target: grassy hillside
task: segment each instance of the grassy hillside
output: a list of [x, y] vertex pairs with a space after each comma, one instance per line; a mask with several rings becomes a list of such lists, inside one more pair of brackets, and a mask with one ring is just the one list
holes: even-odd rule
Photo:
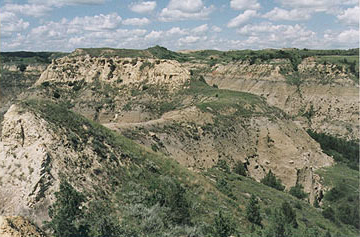
[[[56, 105], [48, 101], [31, 100], [22, 103], [24, 108], [34, 112], [46, 120], [53, 129], [65, 129], [73, 142], [72, 147], [81, 153], [84, 146], [90, 145], [98, 154], [101, 167], [94, 171], [94, 178], [102, 180], [103, 185], [88, 189], [84, 186], [79, 188], [79, 182], [81, 175], [76, 173], [63, 178], [86, 196], [86, 209], [74, 221], [74, 226], [82, 225], [88, 226], [91, 236], [100, 236], [106, 223], [120, 236], [180, 236], [184, 235], [201, 236], [219, 236], [221, 229], [230, 226], [231, 234], [246, 236], [266, 236], [272, 233], [278, 211], [284, 202], [288, 202], [296, 214], [297, 228], [286, 226], [286, 230], [294, 234], [286, 236], [324, 236], [327, 231], [342, 234], [333, 236], [356, 236], [356, 230], [342, 223], [335, 224], [323, 217], [320, 210], [284, 192], [279, 191], [256, 182], [250, 178], [238, 174], [228, 168], [226, 162], [220, 163], [212, 168], [200, 173], [195, 173], [186, 169], [170, 158], [138, 145], [119, 134], [113, 132], [79, 115], [68, 110], [60, 105]], [[252, 194], [258, 198], [263, 228], [248, 221], [246, 208]], [[91, 165], [84, 155], [82, 162], [83, 166]], [[61, 191], [57, 196], [61, 198]]]
[[60, 57], [67, 55], [69, 53], [51, 52], [35, 52], [19, 51], [17, 52], [1, 52], [0, 55], [0, 59], [1, 63], [18, 65], [23, 64], [27, 65], [32, 64], [32, 65], [37, 64], [47, 64], [51, 63], [51, 60]]

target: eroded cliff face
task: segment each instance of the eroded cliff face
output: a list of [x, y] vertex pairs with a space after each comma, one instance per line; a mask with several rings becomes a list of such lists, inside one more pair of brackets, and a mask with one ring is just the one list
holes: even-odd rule
[[197, 172], [215, 166], [219, 160], [225, 160], [231, 167], [239, 162], [243, 163], [248, 171], [249, 176], [259, 181], [271, 170], [281, 180], [287, 189], [298, 184], [302, 184], [309, 195], [309, 200], [312, 204], [314, 200], [322, 191], [319, 177], [312, 172], [316, 169], [334, 164], [332, 158], [324, 154], [318, 144], [310, 138], [306, 132], [298, 125], [280, 118], [270, 118], [264, 115], [251, 118], [237, 118], [226, 124], [216, 123], [216, 117], [210, 111], [205, 112], [193, 107], [189, 107], [183, 110], [177, 110], [166, 113], [159, 119], [142, 123], [110, 123], [104, 125], [123, 134], [136, 141], [177, 160], [181, 164]]
[[[39, 78], [42, 73], [46, 68], [47, 64], [44, 63], [40, 64], [33, 64], [23, 65], [19, 65], [11, 63], [4, 63], [2, 62], [0, 66], [0, 124], [3, 119], [3, 116], [10, 107], [18, 95], [25, 91], [32, 86]], [[1, 134], [1, 127], [0, 129], [0, 136]]]
[[145, 82], [149, 84], [159, 84], [166, 85], [174, 89], [182, 85], [190, 79], [190, 73], [176, 61], [170, 60], [131, 58], [126, 58], [114, 57], [110, 58], [104, 57], [92, 57], [89, 55], [79, 56], [73, 55], [53, 60], [52, 64], [46, 69], [37, 82], [36, 85], [40, 85], [44, 82], [67, 83], [78, 81], [92, 82], [99, 80], [104, 82], [116, 84], [118, 86], [133, 84], [137, 84]]
[[5, 237], [46, 237], [45, 232], [44, 234], [41, 230], [28, 220], [26, 218], [17, 216], [0, 216], [0, 236]]
[[348, 72], [342, 67], [330, 64], [325, 65], [316, 63], [313, 58], [308, 58], [298, 65], [298, 72], [280, 73], [281, 70], [286, 70], [291, 64], [277, 60], [267, 64], [256, 64], [250, 65], [247, 61], [214, 66], [211, 73], [205, 73], [205, 79], [211, 85], [216, 84], [221, 88], [249, 92], [264, 97], [270, 105], [276, 106], [284, 111], [288, 114], [305, 129], [309, 128], [315, 131], [343, 137], [347, 139], [359, 139], [359, 111], [358, 107], [359, 85], [352, 80], [355, 76]]
[[[205, 169], [216, 165], [219, 159], [225, 159], [233, 166], [238, 160], [246, 164], [250, 176], [260, 181], [270, 169], [283, 181], [287, 188], [294, 186], [297, 182], [303, 184], [312, 201], [317, 194], [314, 187], [315, 178], [311, 176], [310, 181], [297, 178], [300, 170], [313, 170], [333, 164], [332, 159], [321, 152], [319, 145], [311, 139], [301, 127], [274, 110], [263, 109], [260, 105], [245, 104], [244, 108], [254, 114], [252, 118], [236, 117], [237, 108], [230, 108], [219, 111], [209, 108], [204, 111], [195, 106], [203, 101], [216, 101], [220, 98], [205, 96], [196, 93], [184, 95], [180, 91], [189, 89], [190, 72], [184, 66], [175, 61], [167, 60], [108, 57], [93, 57], [89, 55], [80, 55], [76, 52], [69, 56], [55, 60], [42, 75], [36, 84], [44, 92], [40, 92], [42, 97], [52, 97], [54, 91], [58, 90], [61, 95], [60, 99], [71, 100], [73, 110], [103, 124], [112, 129], [121, 131], [133, 140], [159, 150], [175, 159], [185, 166], [194, 170]], [[219, 80], [219, 86], [232, 76], [239, 75], [239, 71], [248, 71], [242, 75], [251, 83], [261, 76], [270, 83], [278, 76], [283, 84], [273, 88], [275, 97], [279, 97], [280, 87], [288, 86], [277, 65], [235, 65], [217, 66], [217, 70], [212, 73], [214, 80]], [[294, 114], [297, 105], [289, 102], [288, 106], [296, 106], [287, 110]], [[165, 100], [167, 109], [160, 113], [156, 107], [164, 107]], [[82, 82], [74, 95], [73, 91], [78, 82]], [[233, 120], [229, 123], [219, 122], [223, 119]], [[99, 81], [105, 84], [94, 87]], [[231, 89], [238, 89], [235, 83]], [[302, 101], [296, 101], [300, 105]]]
[[[358, 136], [346, 128], [356, 129], [357, 118], [354, 114], [355, 94], [353, 82], [343, 73], [337, 73], [344, 79], [335, 78], [333, 83], [322, 85], [310, 77], [297, 86], [289, 84], [277, 65], [263, 65], [235, 64], [215, 67], [214, 72], [204, 75], [209, 85], [216, 84], [221, 88], [246, 91], [266, 97], [267, 103], [256, 96], [217, 91], [204, 85], [198, 91], [191, 87], [189, 68], [171, 60], [121, 58], [117, 57], [94, 57], [74, 54], [57, 59], [50, 64], [30, 91], [22, 95], [22, 99], [35, 98], [47, 99], [67, 107], [114, 130], [119, 131], [129, 138], [156, 151], [160, 151], [191, 170], [198, 172], [214, 166], [223, 158], [232, 167], [238, 162], [244, 163], [250, 176], [259, 182], [270, 169], [283, 182], [287, 189], [298, 183], [303, 185], [311, 202], [322, 197], [322, 189], [319, 176], [313, 173], [316, 169], [332, 165], [333, 160], [322, 152], [319, 145], [302, 129], [310, 127], [318, 131], [330, 131], [352, 138]], [[121, 161], [102, 165], [101, 152], [95, 148], [99, 143], [93, 134], [86, 139], [68, 129], [66, 125], [59, 126], [33, 111], [17, 104], [9, 109], [4, 118], [0, 143], [0, 171], [1, 175], [0, 213], [5, 214], [29, 215], [40, 220], [47, 220], [47, 209], [54, 199], [61, 175], [72, 177], [74, 186], [79, 189], [94, 190], [96, 186], [107, 187], [106, 178], [96, 178], [99, 173], [109, 173], [105, 170], [121, 165]], [[309, 118], [296, 117], [300, 113], [309, 113]], [[287, 115], [266, 103], [283, 109]], [[294, 123], [288, 114], [296, 118]], [[90, 129], [85, 124], [82, 130]], [[104, 146], [113, 150], [109, 144]]]
[[[0, 142], [0, 175], [0, 215], [8, 215], [27, 216], [41, 226], [43, 221], [48, 220], [48, 207], [54, 200], [54, 194], [58, 189], [61, 177], [65, 177], [76, 188], [81, 191], [86, 190], [90, 193], [100, 186], [103, 191], [108, 187], [108, 176], [104, 175], [104, 179], [95, 176], [94, 172], [103, 173], [104, 170], [108, 172], [122, 164], [118, 161], [103, 161], [106, 153], [101, 157], [93, 144], [97, 138], [92, 134], [83, 135], [81, 138], [68, 127], [60, 126], [54, 122], [50, 122], [38, 113], [21, 104], [11, 105], [5, 116], [2, 124], [3, 130]], [[85, 130], [90, 129], [89, 125], [83, 124], [81, 129]], [[120, 157], [119, 151], [113, 153]], [[101, 146], [108, 146], [104, 141]]]

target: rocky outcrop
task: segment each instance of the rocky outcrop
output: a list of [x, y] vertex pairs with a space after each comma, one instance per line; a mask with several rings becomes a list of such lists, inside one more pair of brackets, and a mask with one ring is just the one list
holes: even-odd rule
[[308, 58], [301, 63], [298, 67], [298, 72], [280, 73], [281, 70], [290, 71], [290, 63], [274, 61], [268, 64], [256, 64], [250, 65], [247, 61], [214, 66], [212, 72], [204, 74], [206, 81], [211, 85], [215, 84], [220, 88], [248, 92], [264, 97], [270, 105], [276, 106], [284, 111], [305, 128], [309, 128], [317, 132], [321, 132], [343, 137], [347, 139], [359, 139], [359, 110], [358, 106], [359, 90], [359, 86], [352, 80], [355, 76], [350, 73], [346, 72], [344, 68], [330, 64], [325, 65], [316, 63], [313, 58]]
[[80, 56], [74, 56], [77, 54], [65, 57], [54, 60], [48, 67], [41, 76], [35, 85], [41, 85], [44, 81], [48, 82], [65, 83], [78, 81], [93, 82], [97, 80], [114, 84], [118, 86], [133, 84], [137, 84], [145, 82], [149, 84], [159, 84], [166, 85], [172, 89], [174, 89], [182, 85], [191, 78], [189, 71], [182, 67], [177, 61], [171, 60], [132, 58], [127, 58], [113, 57], [109, 58], [105, 57], [92, 57], [88, 55]]
[[0, 236], [3, 237], [46, 237], [45, 233], [44, 233], [32, 223], [30, 221], [23, 217], [17, 216], [0, 216]]
[[[104, 179], [96, 177], [94, 170], [105, 173], [119, 166], [120, 162], [113, 160], [104, 160], [107, 155], [107, 145], [105, 141], [98, 142], [96, 136], [84, 135], [80, 138], [78, 134], [66, 126], [62, 126], [46, 119], [38, 113], [23, 105], [17, 104], [11, 106], [6, 114], [2, 125], [3, 131], [0, 142], [0, 215], [14, 215], [27, 216], [41, 226], [43, 220], [48, 220], [48, 207], [55, 199], [54, 194], [58, 188], [61, 178], [64, 177], [78, 189], [82, 190], [86, 189], [89, 193], [94, 192], [94, 187], [101, 187], [104, 191], [108, 185], [108, 176], [104, 175]], [[81, 125], [84, 131], [92, 129], [84, 123]], [[120, 157], [119, 150], [112, 153]], [[97, 148], [93, 145], [97, 141]], [[86, 136], [86, 141], [82, 142]]]

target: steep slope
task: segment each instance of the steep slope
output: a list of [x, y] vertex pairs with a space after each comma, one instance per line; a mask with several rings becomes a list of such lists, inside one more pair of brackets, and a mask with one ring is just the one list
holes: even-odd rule
[[305, 128], [309, 128], [318, 132], [324, 132], [349, 139], [359, 139], [359, 132], [354, 132], [359, 130], [358, 104], [359, 90], [358, 83], [354, 83], [354, 75], [347, 71], [345, 67], [333, 64], [323, 64], [319, 63], [313, 58], [306, 58], [298, 66], [297, 71], [293, 70], [289, 61], [284, 60], [282, 61], [274, 60], [267, 62], [249, 65], [249, 61], [243, 61], [222, 65], [213, 66], [210, 73], [204, 74], [206, 80], [210, 85], [215, 84], [222, 88], [240, 91], [248, 92], [265, 97], [268, 103], [281, 109], [300, 123]]
[[48, 98], [69, 108], [112, 129], [121, 131], [125, 136], [173, 158], [186, 167], [196, 170], [207, 169], [217, 164], [219, 160], [225, 160], [231, 167], [240, 162], [245, 164], [250, 176], [259, 181], [271, 170], [280, 178], [288, 189], [298, 183], [304, 186], [311, 203], [317, 198], [322, 198], [322, 189], [319, 183], [319, 177], [312, 172], [318, 168], [331, 165], [333, 160], [321, 152], [320, 147], [299, 126], [288, 120], [285, 114], [276, 108], [268, 106], [260, 97], [249, 94], [216, 89], [209, 86], [194, 74], [190, 80], [190, 72], [173, 60], [133, 59], [110, 57], [92, 57], [88, 54], [80, 56], [76, 53], [54, 61], [42, 75], [34, 88], [26, 96], [36, 98]]
[[[34, 52], [0, 52], [0, 98], [1, 96], [0, 105], [0, 122], [1, 122], [6, 111], [7, 111], [18, 95], [25, 91], [33, 85], [39, 78], [42, 73], [51, 62], [52, 59], [66, 55], [63, 53], [41, 52], [36, 53]], [[1, 128], [0, 133], [1, 135]]]
[[[54, 193], [59, 190], [59, 183], [65, 179], [74, 187], [86, 195], [89, 219], [84, 219], [92, 226], [96, 226], [111, 213], [111, 218], [125, 231], [121, 236], [147, 235], [154, 236], [164, 235], [179, 236], [191, 234], [202, 236], [211, 235], [214, 219], [220, 210], [230, 216], [236, 225], [236, 233], [250, 233], [252, 228], [245, 216], [245, 206], [249, 199], [249, 193], [259, 196], [262, 210], [279, 205], [286, 200], [294, 205], [297, 201], [294, 197], [256, 182], [249, 178], [223, 171], [222, 168], [215, 167], [199, 174], [189, 171], [169, 157], [154, 153], [107, 129], [81, 116], [67, 110], [63, 107], [46, 101], [37, 101], [31, 100], [12, 106], [5, 116], [4, 129], [0, 144], [1, 148], [1, 181], [0, 212], [4, 215], [22, 215], [29, 216], [31, 220], [39, 224], [48, 219], [47, 212], [50, 205], [55, 202]], [[339, 232], [345, 233], [349, 236], [355, 236], [353, 230], [344, 225], [334, 226], [312, 207], [305, 203], [298, 203], [302, 207], [296, 211], [299, 218], [299, 226], [296, 233], [303, 233], [308, 226], [308, 222], [315, 223], [310, 226], [324, 232], [319, 226], [326, 226], [332, 233]], [[269, 225], [272, 213], [263, 213], [264, 225]], [[170, 201], [177, 196], [177, 202]], [[188, 218], [189, 222], [183, 222], [184, 218]], [[179, 199], [181, 206], [177, 206]], [[95, 219], [89, 218], [95, 215]], [[105, 213], [102, 217], [100, 213]]]
[[0, 236], [5, 237], [45, 237], [46, 235], [37, 227], [32, 223], [26, 219], [22, 217], [0, 216]]
[[[335, 206], [324, 197], [324, 192], [330, 189], [329, 181], [324, 182], [322, 168], [331, 166], [334, 162], [332, 158], [324, 154], [319, 145], [302, 128], [322, 129], [333, 128], [330, 132], [349, 138], [356, 138], [354, 120], [354, 95], [350, 93], [349, 100], [342, 99], [342, 109], [328, 103], [333, 99], [324, 94], [319, 97], [307, 95], [305, 89], [309, 91], [326, 86], [341, 92], [348, 87], [350, 92], [357, 86], [346, 71], [330, 67], [329, 79], [324, 85], [317, 83], [325, 69], [310, 60], [297, 65], [296, 73], [290, 59], [275, 60], [275, 64], [252, 62], [252, 58], [223, 65], [215, 63], [226, 53], [198, 51], [187, 55], [171, 52], [158, 46], [147, 50], [81, 49], [65, 57], [53, 60], [34, 85], [19, 96], [17, 102], [7, 112], [4, 118], [0, 143], [0, 215], [25, 215], [38, 224], [49, 219], [48, 209], [55, 201], [60, 182], [66, 181], [86, 196], [84, 221], [96, 231], [100, 224], [110, 220], [101, 219], [111, 213], [110, 219], [124, 231], [119, 236], [156, 236], [213, 235], [213, 224], [221, 209], [235, 221], [238, 233], [249, 233], [253, 231], [244, 211], [251, 194], [258, 195], [262, 211], [264, 227], [271, 226], [273, 215], [269, 209], [280, 206], [284, 200], [296, 206], [300, 229], [292, 231], [303, 237], [305, 229], [314, 228], [321, 232], [328, 230], [332, 233], [341, 232], [348, 236], [355, 236], [356, 230], [342, 221], [336, 225], [322, 216], [320, 211], [286, 193], [291, 187], [301, 184], [309, 195], [306, 199], [312, 204], [319, 202], [324, 208], [328, 205]], [[286, 187], [286, 192], [281, 192], [258, 183], [271, 170]], [[248, 88], [260, 88], [257, 95], [235, 91], [239, 80], [245, 83], [260, 83]], [[195, 54], [203, 55], [210, 53], [210, 65], [205, 65]], [[284, 94], [294, 92], [285, 104], [281, 104], [283, 99], [279, 94], [280, 88], [284, 89]], [[248, 177], [240, 176], [234, 172], [241, 166]], [[217, 89], [221, 86], [234, 86], [233, 90]], [[271, 91], [267, 97], [261, 92], [269, 87]], [[324, 111], [315, 106], [320, 105], [327, 107]], [[306, 101], [308, 107], [301, 107]]]

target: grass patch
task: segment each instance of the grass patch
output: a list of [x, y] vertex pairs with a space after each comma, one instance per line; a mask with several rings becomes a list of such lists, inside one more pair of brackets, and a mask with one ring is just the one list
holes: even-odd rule
[[204, 81], [197, 79], [193, 78], [190, 82], [189, 88], [181, 92], [184, 95], [188, 95], [193, 96], [197, 107], [201, 110], [205, 112], [210, 112], [216, 115], [228, 117], [244, 117], [260, 115], [279, 115], [279, 110], [278, 110], [267, 105], [264, 99], [258, 96], [248, 93], [244, 92], [240, 92], [223, 89], [218, 89], [214, 87], [207, 85]]

